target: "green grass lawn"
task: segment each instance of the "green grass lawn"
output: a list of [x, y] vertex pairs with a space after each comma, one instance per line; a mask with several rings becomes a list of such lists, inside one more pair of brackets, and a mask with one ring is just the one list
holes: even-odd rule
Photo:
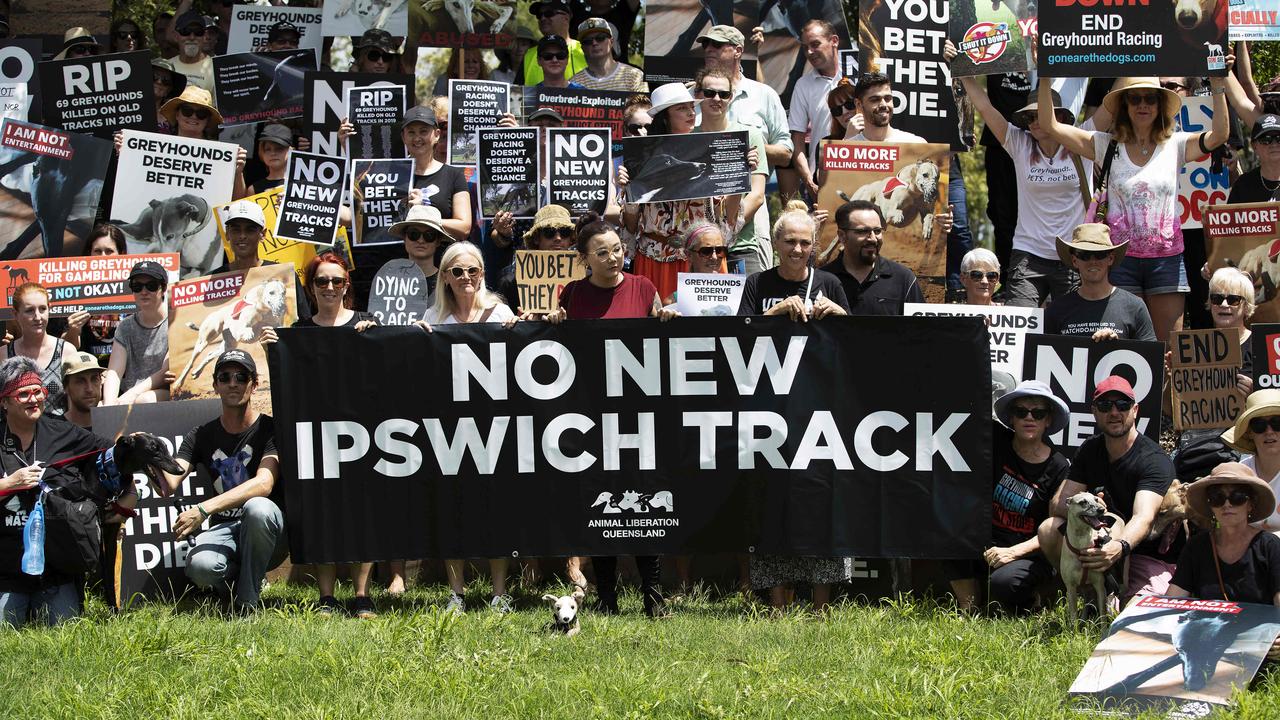
[[[1025, 619], [973, 619], [924, 602], [876, 605], [845, 604], [819, 616], [799, 610], [778, 616], [747, 604], [742, 598], [698, 592], [676, 604], [671, 618], [652, 622], [641, 614], [637, 594], [624, 596], [622, 617], [583, 616], [581, 635], [570, 639], [543, 632], [550, 614], [533, 595], [517, 595], [518, 612], [504, 617], [489, 612], [480, 593], [467, 597], [472, 610], [460, 618], [441, 613], [446, 596], [442, 588], [414, 588], [397, 602], [378, 596], [380, 617], [367, 621], [314, 614], [314, 588], [276, 584], [263, 595], [269, 608], [249, 618], [226, 618], [210, 600], [155, 605], [117, 615], [94, 601], [85, 619], [58, 628], [0, 632], [0, 717], [130, 718], [466, 718], [1031, 718], [1077, 717], [1064, 703], [1066, 691], [1105, 627], [1097, 622], [1068, 633], [1061, 610]], [[1273, 677], [1249, 693], [1240, 693], [1237, 717], [1280, 718], [1280, 681]]]

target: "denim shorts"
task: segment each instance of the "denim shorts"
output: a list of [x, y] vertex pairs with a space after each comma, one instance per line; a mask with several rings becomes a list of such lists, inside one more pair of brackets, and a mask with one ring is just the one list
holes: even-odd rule
[[1139, 258], [1126, 255], [1119, 265], [1113, 266], [1109, 275], [1111, 284], [1140, 296], [1176, 293], [1188, 293], [1190, 289], [1182, 254], [1157, 258]]

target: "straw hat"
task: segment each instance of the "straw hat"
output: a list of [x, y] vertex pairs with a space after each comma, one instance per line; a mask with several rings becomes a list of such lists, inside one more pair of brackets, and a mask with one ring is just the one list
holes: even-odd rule
[[1237, 418], [1234, 426], [1223, 432], [1221, 436], [1224, 442], [1237, 451], [1252, 454], [1257, 452], [1253, 434], [1248, 427], [1251, 420], [1259, 417], [1280, 416], [1280, 389], [1265, 389], [1256, 391], [1247, 396], [1245, 408]]
[[176, 123], [175, 115], [180, 105], [190, 105], [207, 109], [211, 116], [210, 121], [214, 126], [222, 124], [223, 118], [212, 103], [212, 95], [206, 90], [194, 85], [188, 84], [183, 90], [181, 94], [165, 102], [161, 109], [161, 114], [171, 125]]
[[88, 29], [81, 27], [74, 27], [65, 31], [62, 49], [54, 56], [53, 60], [62, 60], [67, 58], [69, 50], [73, 47], [80, 45], [89, 45], [101, 48], [101, 45]]
[[436, 207], [425, 204], [419, 204], [410, 207], [405, 219], [390, 226], [387, 232], [394, 237], [403, 238], [405, 230], [412, 228], [429, 228], [448, 238], [447, 232], [443, 226], [441, 213]]
[[702, 102], [701, 98], [695, 99], [685, 85], [677, 82], [664, 84], [653, 90], [651, 94], [651, 106], [648, 112], [651, 117], [655, 116], [660, 112], [673, 106], [685, 103], [692, 103], [696, 105]]
[[574, 226], [571, 215], [568, 210], [561, 206], [552, 204], [541, 207], [534, 216], [534, 222], [525, 233], [530, 236], [535, 235], [543, 228], [573, 228]]
[[1137, 90], [1153, 90], [1158, 92], [1161, 96], [1162, 113], [1165, 117], [1167, 125], [1172, 126], [1173, 120], [1181, 108], [1182, 100], [1177, 93], [1161, 86], [1158, 79], [1154, 77], [1141, 77], [1139, 78], [1121, 78], [1117, 80], [1115, 88], [1105, 96], [1102, 106], [1115, 117], [1119, 116], [1125, 91], [1132, 89]]
[[1187, 488], [1187, 506], [1192, 515], [1203, 523], [1213, 519], [1212, 511], [1207, 502], [1209, 491], [1214, 487], [1224, 485], [1242, 485], [1250, 494], [1252, 499], [1248, 522], [1257, 522], [1269, 517], [1276, 509], [1275, 495], [1269, 484], [1262, 480], [1246, 465], [1234, 461], [1217, 465], [1209, 476], [1198, 479]]
[[1021, 398], [1039, 398], [1046, 401], [1050, 415], [1050, 423], [1045, 433], [1050, 436], [1066, 427], [1069, 417], [1069, 408], [1062, 400], [1053, 394], [1046, 383], [1036, 380], [1028, 380], [1019, 383], [1014, 389], [998, 398], [994, 404], [994, 411], [998, 420], [1007, 427], [1012, 428], [1012, 403]]
[[1071, 250], [1075, 249], [1083, 251], [1112, 251], [1114, 256], [1113, 266], [1118, 265], [1126, 253], [1128, 240], [1117, 245], [1113, 244], [1108, 225], [1101, 223], [1086, 223], [1078, 226], [1073, 230], [1071, 241], [1065, 241], [1059, 237], [1055, 239], [1060, 260], [1068, 267], [1072, 267], [1072, 259]]

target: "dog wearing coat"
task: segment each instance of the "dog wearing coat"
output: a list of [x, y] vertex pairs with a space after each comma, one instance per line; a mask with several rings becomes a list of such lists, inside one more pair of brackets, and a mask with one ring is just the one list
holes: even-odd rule
[[880, 208], [887, 224], [904, 228], [919, 217], [921, 221], [921, 233], [923, 241], [931, 240], [933, 233], [935, 205], [939, 195], [940, 168], [933, 159], [921, 159], [900, 170], [896, 175], [867, 184], [859, 188], [850, 196], [840, 192], [841, 199], [847, 200], [855, 199], [873, 202]]
[[[1124, 526], [1123, 521], [1114, 515], [1109, 515], [1103, 502], [1096, 496], [1087, 492], [1080, 492], [1067, 500], [1067, 521], [1065, 527], [1065, 539], [1062, 545], [1059, 568], [1065, 588], [1069, 623], [1073, 626], [1077, 624], [1077, 597], [1080, 586], [1087, 583], [1093, 588], [1098, 609], [1101, 614], [1106, 608], [1105, 573], [1085, 570], [1080, 561], [1081, 554], [1088, 548], [1100, 548], [1112, 539], [1112, 533], [1120, 533]], [[1106, 521], [1110, 519], [1114, 521], [1108, 529]]]
[[197, 378], [204, 368], [222, 353], [235, 348], [243, 343], [260, 342], [264, 329], [281, 325], [286, 311], [286, 287], [283, 281], [277, 278], [272, 278], [249, 289], [242, 299], [228, 304], [209, 314], [198, 327], [193, 323], [187, 323], [187, 327], [198, 332], [190, 359], [175, 381], [174, 386], [179, 388], [187, 377]]

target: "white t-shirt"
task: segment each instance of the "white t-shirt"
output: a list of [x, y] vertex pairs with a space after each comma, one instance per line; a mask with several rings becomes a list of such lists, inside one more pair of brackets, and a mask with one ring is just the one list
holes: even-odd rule
[[[515, 316], [512, 310], [504, 303], [499, 303], [492, 308], [488, 318], [484, 321], [492, 323], [500, 323], [508, 321]], [[433, 324], [444, 325], [465, 323], [451, 314], [444, 319], [432, 320]]]
[[820, 74], [815, 70], [811, 70], [797, 81], [792, 94], [788, 117], [789, 128], [792, 132], [809, 133], [807, 156], [811, 173], [817, 169], [817, 152], [820, 141], [830, 134], [832, 121], [826, 98], [830, 91], [839, 81], [839, 76], [827, 77]]
[[[1030, 133], [1009, 123], [1002, 144], [1015, 165], [1019, 210], [1012, 249], [1023, 251], [1043, 259], [1058, 260], [1055, 237], [1068, 238], [1076, 226], [1085, 222], [1085, 206], [1081, 195], [1077, 170], [1071, 154], [1065, 147], [1060, 147], [1056, 157], [1044, 157]], [[1082, 159], [1087, 185], [1091, 190], [1092, 162]], [[1093, 127], [1091, 119], [1081, 127], [1091, 131]]]
[[[1273, 513], [1269, 517], [1258, 523], [1252, 523], [1256, 527], [1260, 527], [1267, 531], [1276, 532], [1280, 532], [1280, 507], [1273, 508]], [[1240, 461], [1256, 473], [1258, 472], [1254, 455], [1244, 455]], [[1280, 474], [1278, 474], [1268, 481], [1277, 497], [1280, 497]]]
[[167, 59], [174, 65], [175, 70], [186, 76], [188, 83], [195, 85], [211, 93], [215, 92], [214, 70], [211, 57], [207, 55], [198, 63], [186, 63], [181, 61], [181, 54]]
[[[1194, 134], [1176, 131], [1170, 139], [1156, 146], [1149, 161], [1141, 167], [1133, 163], [1124, 145], [1120, 144], [1112, 164], [1107, 182], [1108, 207], [1107, 220], [1113, 243], [1129, 242], [1127, 255], [1142, 258], [1170, 257], [1182, 253], [1183, 245], [1178, 198], [1179, 171], [1182, 166], [1187, 142]], [[1095, 161], [1103, 164], [1112, 134], [1094, 131]]]
[[[885, 138], [882, 142], [905, 143], [927, 143], [928, 141], [921, 136], [905, 131], [890, 126], [889, 130]], [[864, 133], [860, 133], [849, 140], [855, 141], [876, 142], [867, 138]]]

